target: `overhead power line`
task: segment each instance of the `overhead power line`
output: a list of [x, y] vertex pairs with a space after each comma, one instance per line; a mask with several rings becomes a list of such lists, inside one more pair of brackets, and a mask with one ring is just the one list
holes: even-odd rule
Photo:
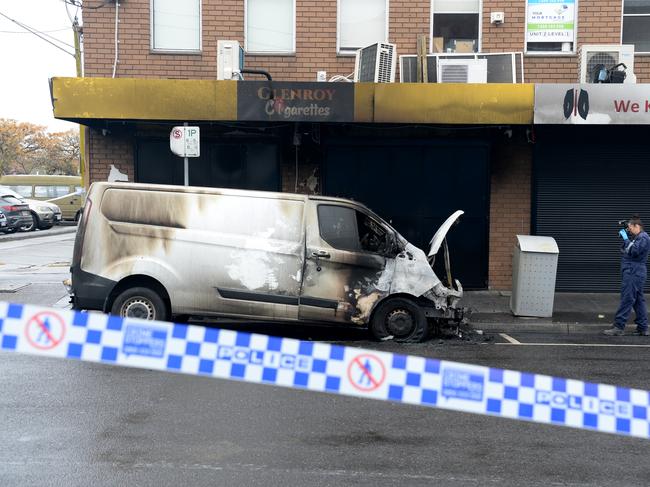
[[75, 47], [66, 43], [55, 38], [30, 27], [14, 19], [13, 19], [1, 12], [0, 11], [0, 16], [1, 16], [7, 19], [31, 33], [35, 35], [60, 50], [74, 57], [76, 56], [72, 53], [61, 47], [50, 40], [46, 38], [46, 36], [51, 38], [64, 45], [74, 48]]

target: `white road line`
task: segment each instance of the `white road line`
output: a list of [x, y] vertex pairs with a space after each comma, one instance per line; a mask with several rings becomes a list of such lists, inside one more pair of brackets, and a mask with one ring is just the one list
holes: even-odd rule
[[509, 344], [516, 344], [518, 345], [522, 343], [519, 341], [504, 333], [500, 333], [499, 336], [500, 336], [509, 342]]
[[650, 348], [650, 344], [590, 344], [588, 343], [584, 344], [562, 343], [524, 343], [518, 342], [514, 343], [495, 343], [495, 345], [508, 345], [531, 346], [562, 346], [585, 347], [619, 347], [642, 348]]

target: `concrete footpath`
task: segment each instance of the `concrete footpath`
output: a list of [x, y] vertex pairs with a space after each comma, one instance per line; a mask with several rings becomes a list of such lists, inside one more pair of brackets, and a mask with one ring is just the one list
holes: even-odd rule
[[[467, 291], [464, 297], [464, 305], [472, 311], [470, 322], [473, 328], [493, 332], [520, 332], [525, 331], [546, 332], [565, 332], [569, 333], [584, 332], [592, 333], [610, 327], [619, 304], [620, 295], [616, 293], [556, 293], [554, 300], [554, 311], [552, 318], [515, 317], [510, 310], [510, 292], [498, 291]], [[628, 330], [633, 331], [634, 325], [628, 325]]]

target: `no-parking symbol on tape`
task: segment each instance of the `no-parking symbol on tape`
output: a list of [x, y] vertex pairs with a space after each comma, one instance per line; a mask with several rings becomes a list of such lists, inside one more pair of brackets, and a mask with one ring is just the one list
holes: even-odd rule
[[65, 320], [59, 314], [49, 311], [44, 311], [33, 315], [27, 322], [25, 332], [27, 340], [32, 347], [42, 350], [49, 350], [54, 348], [59, 345], [65, 336], [66, 328]]
[[373, 354], [359, 354], [350, 361], [347, 372], [348, 380], [355, 389], [362, 392], [371, 392], [380, 388], [386, 379], [386, 368], [382, 360]]

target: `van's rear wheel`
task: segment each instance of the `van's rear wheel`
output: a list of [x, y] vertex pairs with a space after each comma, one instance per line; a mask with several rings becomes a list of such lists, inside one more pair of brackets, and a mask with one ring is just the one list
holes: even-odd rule
[[381, 340], [392, 339], [399, 342], [420, 342], [427, 336], [428, 328], [426, 317], [422, 309], [411, 301], [405, 298], [392, 298], [381, 304], [375, 312], [370, 324], [371, 331], [375, 338]]
[[126, 290], [119, 294], [112, 305], [111, 314], [120, 316], [126, 318], [136, 318], [140, 319], [166, 321], [167, 319], [167, 310], [163, 299], [154, 291], [145, 287], [135, 287]]

